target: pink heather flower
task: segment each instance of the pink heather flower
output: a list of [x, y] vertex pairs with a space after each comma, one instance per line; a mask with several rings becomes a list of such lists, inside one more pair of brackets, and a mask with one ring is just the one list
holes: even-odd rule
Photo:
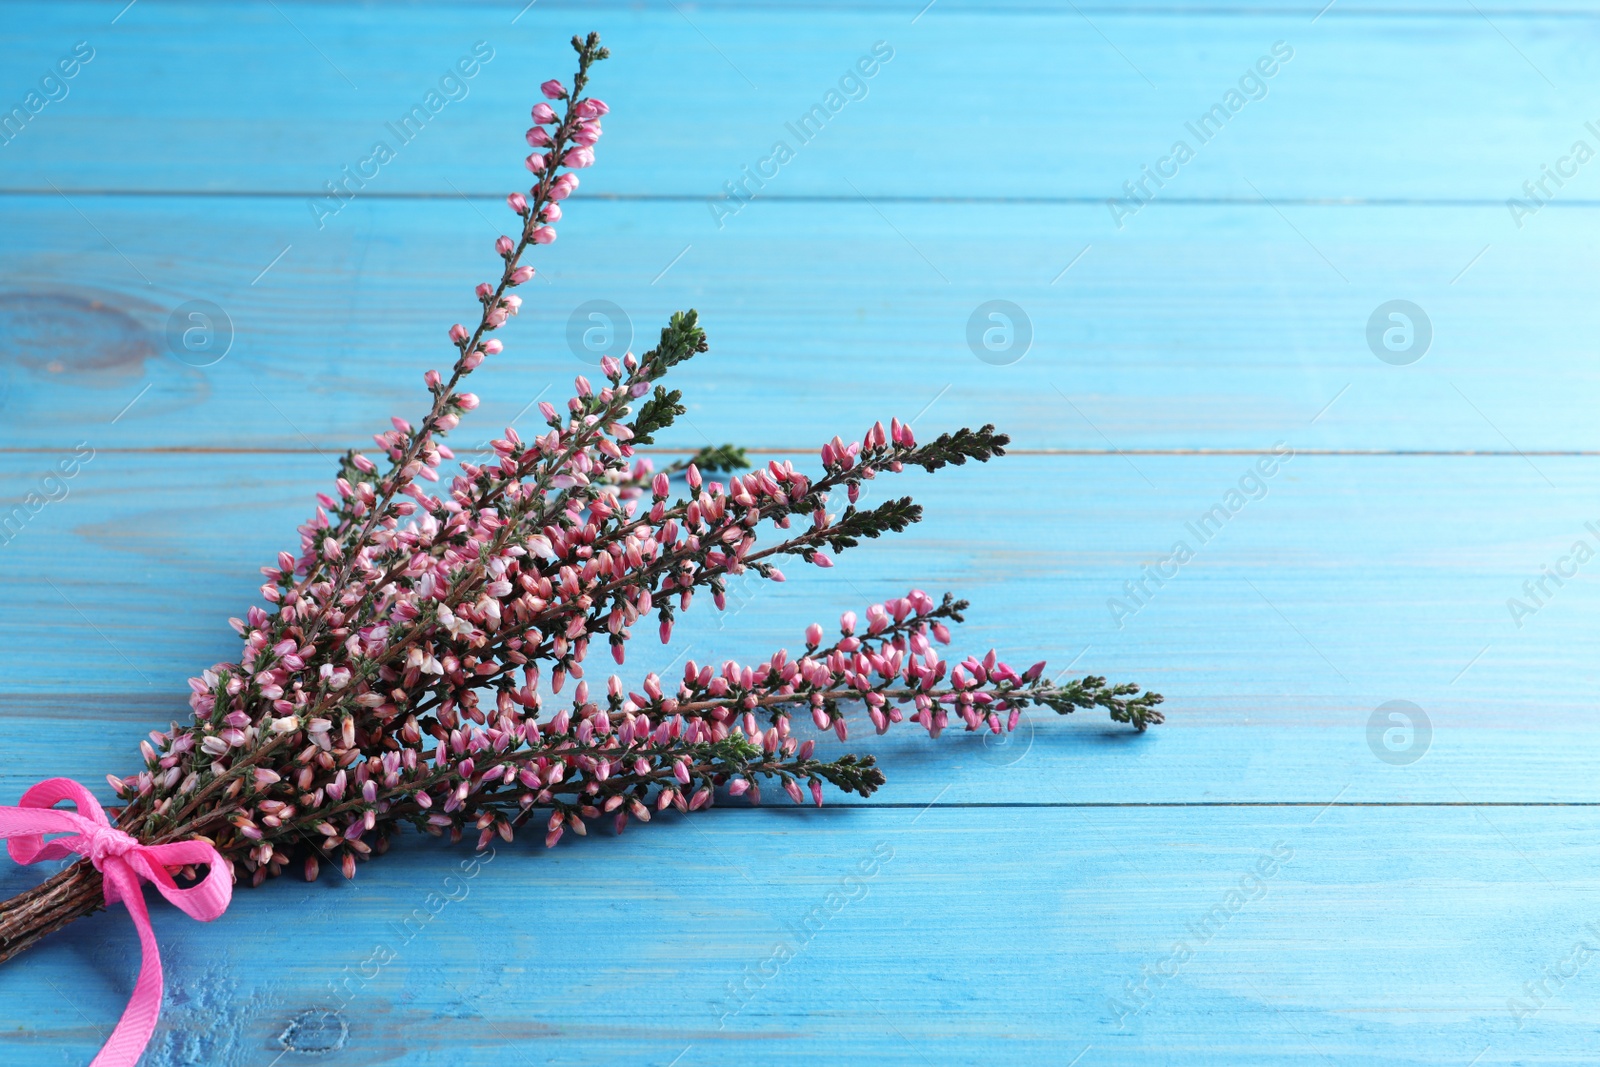
[[526, 132], [525, 137], [528, 145], [535, 148], [548, 146], [553, 144], [548, 133], [542, 126], [532, 126]]
[[545, 155], [538, 153], [532, 153], [527, 156], [525, 160], [525, 166], [528, 171], [535, 173], [540, 173], [546, 169], [546, 159]]
[[501, 235], [495, 243], [495, 250], [502, 256], [508, 255], [515, 250], [515, 244], [509, 236]]
[[449, 333], [450, 339], [458, 344], [465, 342], [470, 335], [468, 331], [464, 325], [457, 323], [450, 328]]
[[513, 285], [519, 285], [524, 284], [535, 276], [535, 270], [530, 266], [520, 266], [513, 271], [508, 280]]
[[609, 106], [604, 102], [595, 98], [590, 98], [579, 102], [575, 110], [581, 119], [597, 119], [609, 113]]
[[528, 208], [527, 201], [521, 193], [513, 192], [507, 196], [506, 201], [509, 208], [519, 215], [526, 215]]
[[536, 227], [533, 233], [533, 239], [536, 244], [545, 245], [552, 243], [556, 240], [557, 233], [554, 228], [546, 226]]
[[563, 99], [567, 94], [566, 89], [558, 79], [550, 79], [541, 84], [540, 89], [544, 96], [549, 99]]
[[558, 117], [549, 104], [541, 102], [533, 106], [531, 113], [532, 121], [537, 124], [548, 124], [556, 122]]
[[550, 194], [551, 199], [559, 201], [568, 197], [579, 185], [579, 180], [576, 175], [569, 172], [561, 175], [553, 184]]
[[503, 351], [503, 343], [497, 339], [488, 339], [482, 346], [484, 352], [489, 355], [496, 355]]
[[542, 220], [552, 223], [560, 221], [562, 217], [562, 209], [558, 203], [551, 203], [546, 205], [542, 212]]
[[436, 388], [440, 385], [442, 380], [438, 370], [429, 369], [425, 374], [425, 382], [431, 388]]
[[479, 405], [479, 399], [475, 394], [468, 392], [458, 393], [456, 398], [459, 405], [463, 410], [470, 411], [476, 409]]
[[823, 633], [821, 626], [813, 622], [806, 628], [805, 637], [807, 645], [811, 647], [817, 647], [821, 644]]
[[581, 123], [578, 128], [572, 133], [571, 140], [576, 144], [591, 147], [597, 143], [602, 134], [601, 125], [597, 122]]
[[594, 151], [588, 147], [577, 147], [568, 150], [563, 157], [563, 164], [568, 167], [577, 169], [586, 168], [594, 164]]

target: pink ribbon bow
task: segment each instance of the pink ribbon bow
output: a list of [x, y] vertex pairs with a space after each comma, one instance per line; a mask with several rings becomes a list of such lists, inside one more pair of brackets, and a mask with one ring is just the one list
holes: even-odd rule
[[[224, 913], [232, 897], [232, 871], [210, 844], [197, 839], [149, 847], [111, 825], [100, 805], [86, 788], [71, 779], [55, 778], [39, 782], [24, 793], [18, 807], [0, 806], [0, 838], [10, 838], [7, 849], [14, 860], [25, 865], [74, 853], [87, 858], [102, 875], [106, 905], [122, 902], [133, 917], [142, 947], [141, 969], [130, 1002], [91, 1067], [134, 1067], [147, 1046], [158, 1019], [163, 995], [163, 978], [158, 949], [143, 896], [142, 881], [153, 882], [164, 897], [197, 920], [210, 921]], [[179, 888], [166, 868], [206, 863], [210, 870], [203, 881], [189, 889]], [[63, 800], [73, 800], [78, 811], [56, 810], [53, 806]], [[70, 835], [45, 842], [42, 835], [63, 832]]]

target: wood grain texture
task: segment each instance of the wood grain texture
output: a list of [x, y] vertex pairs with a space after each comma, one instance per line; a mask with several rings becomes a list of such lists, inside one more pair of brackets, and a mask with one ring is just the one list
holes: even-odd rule
[[[1519, 234], [1497, 208], [1291, 207], [1292, 223], [1263, 205], [1154, 206], [1105, 242], [1097, 206], [753, 203], [719, 233], [701, 205], [585, 202], [572, 206], [558, 242], [535, 256], [543, 275], [525, 288], [526, 311], [506, 334], [507, 351], [474, 378], [487, 400], [479, 426], [504, 426], [540, 396], [561, 396], [590, 364], [574, 354], [571, 322], [589, 301], [609, 301], [624, 312], [639, 352], [650, 346], [673, 309], [699, 309], [713, 349], [680, 373], [691, 413], [661, 441], [684, 449], [732, 439], [746, 446], [811, 450], [832, 432], [859, 433], [884, 414], [916, 419], [919, 432], [994, 421], [1026, 449], [1264, 449], [1283, 439], [1297, 448], [1516, 451], [1600, 449], [1591, 412], [1600, 401], [1593, 355], [1600, 314], [1587, 296], [1592, 257], [1559, 215], [1541, 215]], [[175, 447], [338, 450], [362, 444], [393, 415], [417, 411], [422, 371], [448, 358], [444, 328], [471, 311], [471, 285], [485, 276], [497, 227], [511, 217], [500, 202], [358, 200], [319, 234], [287, 200], [0, 196], [11, 251], [0, 274], [6, 380], [0, 446]], [[1375, 358], [1365, 334], [1375, 308], [1398, 297], [1423, 307], [1433, 338], [1421, 361], [1398, 367]], [[981, 361], [969, 343], [969, 323], [980, 304], [998, 298], [1018, 304], [1031, 324], [1032, 348], [1008, 366]], [[168, 339], [173, 314], [195, 299], [218, 305], [231, 323], [231, 349], [187, 354]], [[96, 263], [91, 286], [78, 285], [87, 263]], [[775, 403], [820, 416], [774, 412]]]
[[[163, 910], [156, 920], [177, 985], [150, 1063], [270, 1063], [290, 1043], [343, 1045], [315, 1058], [291, 1052], [280, 1062], [435, 1065], [488, 1062], [689, 1064], [850, 1062], [991, 1064], [1025, 1062], [1251, 1064], [1465, 1064], [1488, 1048], [1480, 1063], [1580, 1062], [1592, 1047], [1594, 962], [1570, 963], [1575, 946], [1594, 943], [1598, 814], [1591, 810], [1416, 809], [1195, 811], [958, 810], [757, 811], [725, 809], [546, 851], [503, 847], [475, 879], [459, 869], [467, 854], [410, 842], [348, 884], [282, 882], [238, 896], [226, 920], [205, 927]], [[101, 914], [75, 925], [0, 974], [4, 1003], [28, 1005], [29, 1021], [0, 1035], [7, 1063], [82, 1062], [97, 1044], [93, 1025], [120, 1010], [132, 941], [124, 916]], [[1549, 967], [1575, 973], [1518, 1027], [1510, 1002]], [[1144, 1008], [1118, 1021], [1130, 984], [1145, 984]], [[1248, 878], [1274, 849], [1287, 858], [1269, 875]], [[0, 889], [27, 883], [7, 869]]]
[[[678, 452], [725, 439], [807, 463], [817, 442], [895, 413], [920, 432], [993, 420], [1026, 452], [993, 465], [873, 484], [919, 497], [926, 522], [778, 585], [737, 590], [729, 616], [691, 612], [668, 650], [638, 642], [627, 676], [692, 658], [756, 657], [795, 640], [805, 624], [919, 586], [972, 599], [964, 646], [1142, 682], [1167, 694], [1171, 722], [1141, 737], [1092, 715], [1032, 722], [1003, 747], [963, 733], [851, 738], [883, 760], [891, 781], [877, 797], [816, 810], [737, 806], [545, 849], [519, 840], [474, 876], [467, 851], [409, 838], [352, 883], [279, 880], [206, 927], [156, 905], [169, 982], [165, 1015], [145, 1067], [504, 1063], [1565, 1064], [1592, 1060], [1597, 829], [1593, 562], [1557, 585], [1543, 570], [1600, 541], [1596, 454], [1594, 433], [1593, 161], [1517, 226], [1505, 202], [1589, 133], [1600, 10], [1578, 0], [1131, 4], [534, 4], [384, 5], [117, 3], [0, 6], [1, 114], [80, 39], [96, 56], [0, 154], [0, 803], [43, 776], [124, 770], [142, 732], [183, 714], [184, 677], [236, 649], [224, 620], [253, 602], [257, 565], [288, 544], [337, 453], [410, 410], [502, 222], [533, 81], [566, 67], [564, 38], [593, 25], [609, 39], [607, 137], [499, 359], [481, 373], [484, 411], [457, 439], [469, 447], [586, 368], [568, 344], [568, 317], [586, 300], [614, 301], [644, 344], [672, 308], [700, 308], [714, 349], [682, 372], [690, 416], [662, 440]], [[0, 1063], [85, 1063], [126, 1002], [138, 951], [125, 915], [100, 914], [0, 970]], [[1279, 39], [1295, 56], [1120, 230], [1106, 205]], [[318, 226], [311, 203], [480, 39], [495, 56], [353, 200]], [[707, 205], [880, 39], [895, 57], [736, 215]], [[1364, 337], [1374, 307], [1400, 297], [1424, 307], [1435, 336], [1420, 363], [1380, 363]], [[968, 317], [993, 298], [1022, 306], [1035, 336], [1020, 362], [983, 363], [968, 346]], [[166, 333], [175, 308], [198, 299], [220, 305], [234, 328], [226, 358], [176, 357]], [[1432, 728], [1421, 760], [1386, 763], [1378, 708], [1394, 699], [1416, 703]], [[1249, 493], [1214, 534], [1190, 528], [1234, 488]], [[1194, 555], [1164, 582], [1145, 578], [1181, 540]], [[1247, 476], [1280, 442], [1296, 454], [1253, 488]], [[95, 454], [70, 480], [46, 479], [80, 443]], [[34, 885], [41, 872], [4, 864], [0, 895]]]
[[141, 0], [139, 15], [107, 25], [121, 3], [32, 6], [15, 23], [16, 92], [81, 38], [98, 49], [65, 100], [47, 107], [6, 152], [5, 188], [316, 192], [356, 161], [479, 39], [494, 47], [495, 57], [375, 179], [375, 192], [502, 193], [484, 166], [498, 166], [509, 123], [525, 119], [533, 72], [567, 68], [574, 25], [602, 31], [628, 72], [608, 74], [607, 161], [584, 184], [595, 191], [708, 198], [754, 163], [880, 39], [896, 50], [893, 58], [771, 184], [770, 195], [855, 197], [850, 182], [868, 196], [1069, 197], [1100, 203], [1183, 136], [1183, 123], [1211, 107], [1280, 39], [1296, 52], [1261, 100], [1248, 103], [1167, 190], [1173, 196], [1257, 199], [1251, 181], [1270, 197], [1472, 199], [1498, 206], [1581, 134], [1599, 76], [1587, 59], [1598, 29], [1592, 5], [1528, 3], [1472, 6], [1452, 3], [1339, 5], [1312, 23], [1323, 3], [1106, 6], [938, 4], [913, 22], [922, 3], [836, 6], [820, 19], [810, 5], [536, 4], [512, 24], [520, 3], [387, 7], [380, 18], [364, 5], [163, 5]]

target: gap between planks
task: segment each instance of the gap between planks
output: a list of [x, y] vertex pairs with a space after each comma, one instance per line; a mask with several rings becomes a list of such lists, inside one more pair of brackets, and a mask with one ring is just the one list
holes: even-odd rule
[[[1349, 801], [1295, 800], [1273, 801], [1091, 801], [1075, 802], [995, 801], [941, 802], [936, 799], [931, 802], [827, 802], [823, 810], [898, 810], [1075, 809], [1294, 809], [1471, 808], [1555, 809], [1560, 808], [1600, 808], [1600, 801]], [[810, 814], [812, 805], [763, 805], [717, 806], [701, 814], [754, 812]], [[534, 805], [534, 810], [551, 810], [545, 805]]]
[[[1301, 448], [1295, 450], [1295, 456], [1412, 457], [1430, 456], [1453, 457], [1600, 457], [1600, 449], [1503, 450]], [[1007, 447], [1006, 456], [1236, 456], [1277, 455], [1272, 448], [1127, 448], [1123, 449], [1025, 448]], [[98, 449], [97, 454], [157, 455], [162, 454], [235, 455], [325, 455], [352, 447], [358, 450], [369, 445], [349, 446], [330, 444], [322, 448], [312, 447], [153, 446], [149, 447], [110, 447]], [[813, 453], [816, 446], [792, 447], [748, 447], [743, 450], [749, 455], [788, 456]], [[0, 455], [55, 454], [71, 446], [0, 446]], [[638, 455], [694, 456], [701, 450], [692, 448], [641, 448], [634, 451]]]
[[[1155, 3], [1122, 5], [1068, 3], [1067, 7], [1013, 1], [1008, 3], [967, 6], [946, 5], [945, 13], [957, 15], [1054, 16], [1070, 19], [1093, 15], [1112, 17], [1167, 17], [1192, 19], [1292, 17], [1310, 15], [1320, 4], [1265, 3], [1261, 4], [1236, 3], [1194, 4]], [[1430, 19], [1442, 21], [1474, 21], [1480, 18], [1594, 20], [1600, 13], [1559, 7], [1516, 8], [1512, 7], [1482, 7], [1469, 1], [1467, 7], [1362, 7], [1347, 3], [1337, 12], [1341, 21], [1362, 20], [1386, 22], [1410, 19]], [[904, 6], [891, 0], [869, 3], [769, 2], [754, 10], [743, 0], [696, 0], [695, 8], [757, 15], [802, 13], [857, 14], [864, 12], [900, 12]], [[575, 4], [556, 0], [545, 9], [634, 10], [643, 7], [635, 0], [616, 0]], [[492, 3], [461, 4], [482, 9], [499, 6]], [[436, 3], [413, 5], [419, 8], [445, 6]]]
[[[1276, 197], [1270, 204], [1255, 196], [1170, 197], [1158, 199], [1158, 206], [1229, 206], [1270, 208], [1274, 205], [1349, 207], [1418, 207], [1503, 208], [1504, 200], [1478, 197], [1454, 198], [1411, 197]], [[0, 197], [56, 197], [68, 192], [76, 196], [128, 198], [259, 199], [304, 199], [325, 196], [324, 190], [141, 189], [0, 187]], [[1105, 196], [1077, 195], [960, 196], [950, 195], [902, 195], [874, 193], [872, 202], [910, 204], [1101, 206], [1105, 203]], [[498, 202], [504, 199], [504, 193], [414, 190], [362, 191], [362, 199], [397, 201], [453, 201], [461, 199]], [[709, 200], [704, 193], [615, 193], [575, 194], [573, 201], [700, 203]], [[862, 198], [855, 194], [762, 194], [762, 202], [805, 204], [859, 204]], [[1548, 201], [1542, 206], [1582, 210], [1600, 208], [1600, 199], [1572, 199]]]
[[[1115, 809], [1131, 808], [1170, 809], [1193, 808], [1426, 808], [1583, 808], [1600, 807], [1600, 801], [1358, 801], [1286, 800], [1282, 801], [1156, 801], [1044, 802], [1018, 801], [926, 803], [909, 802], [849, 803], [829, 802], [826, 807], [834, 809], [925, 809], [933, 806], [942, 809], [1032, 808]], [[793, 809], [773, 806], [773, 811], [810, 810], [800, 806]]]

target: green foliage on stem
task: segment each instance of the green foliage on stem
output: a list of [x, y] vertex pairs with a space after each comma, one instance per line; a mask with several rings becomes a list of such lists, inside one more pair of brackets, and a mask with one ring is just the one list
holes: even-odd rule
[[869, 797], [886, 782], [885, 775], [877, 768], [875, 758], [871, 755], [858, 756], [854, 754], [847, 754], [832, 762], [819, 764], [813, 769], [816, 776], [823, 778], [844, 792], [857, 794], [863, 797]]
[[1026, 691], [1037, 703], [1050, 707], [1062, 715], [1080, 708], [1104, 707], [1114, 721], [1131, 724], [1141, 733], [1150, 725], [1164, 723], [1164, 715], [1155, 708], [1164, 701], [1159, 693], [1141, 692], [1138, 684], [1128, 683], [1109, 685], [1104, 677], [1091, 675], [1060, 685], [1040, 682]]
[[982, 462], [1003, 456], [1010, 439], [1008, 435], [996, 432], [993, 424], [987, 424], [976, 430], [965, 428], [943, 434], [933, 441], [918, 448], [903, 460], [933, 472], [947, 465], [964, 465], [969, 459]]
[[836, 521], [818, 532], [818, 538], [836, 552], [857, 546], [862, 538], [874, 539], [884, 534], [901, 532], [921, 519], [922, 509], [909, 497], [900, 497], [866, 510], [859, 510], [852, 506]]
[[[690, 460], [702, 474], [731, 473], [751, 467], [745, 450], [730, 443], [719, 446], [708, 446], [702, 449]], [[669, 470], [675, 473], [681, 466], [675, 463]], [[681, 465], [684, 470], [688, 467], [686, 463]]]

